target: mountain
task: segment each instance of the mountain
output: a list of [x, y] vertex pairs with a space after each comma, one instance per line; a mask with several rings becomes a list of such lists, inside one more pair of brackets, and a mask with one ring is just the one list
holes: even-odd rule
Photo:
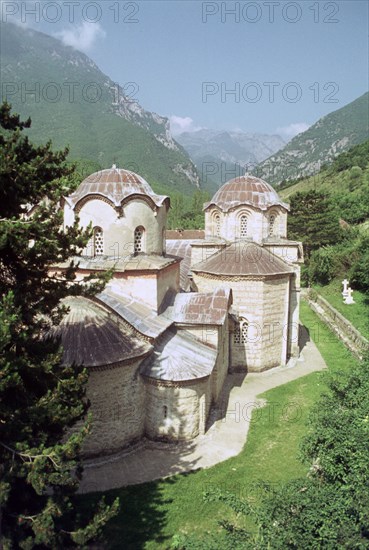
[[195, 132], [185, 132], [176, 137], [177, 141], [182, 145], [198, 168], [202, 182], [202, 186], [209, 189], [216, 188], [235, 175], [242, 175], [247, 170], [251, 171], [253, 167], [285, 146], [285, 141], [278, 135], [271, 135], [230, 131], [225, 131], [202, 129]]
[[188, 195], [200, 185], [196, 169], [185, 150], [171, 136], [168, 118], [144, 110], [134, 97], [135, 85], [128, 86], [125, 90], [100, 71], [98, 67], [88, 56], [64, 44], [59, 40], [48, 35], [8, 23], [1, 23], [1, 75], [3, 99], [7, 99], [22, 117], [32, 117], [32, 126], [27, 135], [37, 143], [52, 139], [54, 148], [70, 147], [70, 158], [94, 161], [102, 168], [110, 167], [113, 163], [137, 172], [147, 179], [158, 192], [169, 192], [175, 188]]
[[285, 180], [295, 179], [317, 173], [322, 165], [331, 163], [337, 155], [347, 150], [354, 145], [364, 142], [369, 136], [369, 91], [356, 100], [341, 108], [323, 117], [307, 130], [296, 136], [282, 149], [260, 164], [255, 171], [257, 175], [264, 178], [271, 183], [278, 184]]

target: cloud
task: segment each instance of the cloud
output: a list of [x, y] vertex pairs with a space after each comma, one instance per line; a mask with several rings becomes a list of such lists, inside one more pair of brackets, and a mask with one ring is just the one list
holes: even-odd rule
[[189, 117], [183, 117], [172, 115], [170, 118], [170, 123], [171, 131], [173, 135], [178, 135], [184, 132], [195, 132], [203, 128], [195, 125], [193, 119]]
[[97, 40], [106, 36], [106, 33], [98, 22], [96, 23], [84, 21], [79, 25], [70, 28], [64, 29], [55, 35], [62, 40], [65, 45], [71, 46], [78, 50], [89, 51]]
[[308, 129], [310, 125], [304, 122], [301, 122], [297, 123], [292, 123], [289, 125], [285, 127], [281, 127], [277, 128], [276, 132], [284, 137], [291, 138], [302, 132], [306, 131]]

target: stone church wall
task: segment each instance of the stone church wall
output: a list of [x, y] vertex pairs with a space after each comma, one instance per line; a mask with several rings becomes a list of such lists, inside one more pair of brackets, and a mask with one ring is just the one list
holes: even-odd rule
[[174, 385], [153, 382], [149, 379], [145, 379], [146, 395], [146, 411], [145, 432], [148, 438], [155, 440], [175, 441], [192, 439], [205, 431], [206, 419], [210, 410], [211, 398], [210, 378], [206, 378]]
[[218, 354], [216, 364], [213, 372], [211, 376], [212, 388], [212, 396], [213, 402], [218, 402], [220, 394], [224, 384], [224, 382], [228, 373], [229, 359], [229, 327], [228, 316], [226, 316], [225, 323], [218, 328]]
[[216, 362], [211, 377], [211, 398], [213, 402], [217, 402], [228, 372], [229, 352], [229, 330], [228, 315], [226, 317], [223, 325], [194, 325], [190, 326], [186, 325], [183, 328], [205, 344], [214, 347], [218, 352]]
[[289, 294], [288, 275], [278, 278], [262, 279], [258, 280], [236, 277], [221, 281], [217, 278], [213, 278], [194, 273], [194, 281], [199, 292], [211, 292], [220, 284], [232, 288], [233, 296], [233, 308], [237, 315], [248, 324], [247, 343], [235, 343], [233, 331], [230, 335], [230, 371], [259, 371], [279, 365], [285, 364], [287, 351], [287, 334]]
[[157, 275], [157, 294], [156, 311], [160, 312], [163, 308], [167, 307], [166, 298], [172, 296], [180, 291], [180, 264], [176, 263], [171, 265], [160, 271]]
[[87, 395], [91, 402], [90, 412], [93, 416], [92, 433], [86, 438], [83, 450], [84, 456], [95, 456], [108, 454], [116, 452], [142, 437], [144, 430], [144, 384], [138, 372], [140, 361], [136, 361], [130, 364], [119, 364], [114, 367], [90, 369], [87, 387]]
[[288, 326], [289, 298], [289, 275], [283, 277], [266, 280], [264, 284], [263, 301], [264, 318], [262, 328], [262, 368], [265, 369], [286, 364], [287, 354]]

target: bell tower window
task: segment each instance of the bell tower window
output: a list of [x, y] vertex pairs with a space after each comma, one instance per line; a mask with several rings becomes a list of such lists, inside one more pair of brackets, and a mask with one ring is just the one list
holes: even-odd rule
[[276, 218], [276, 217], [273, 213], [269, 218], [269, 227], [268, 232], [269, 236], [273, 236], [275, 234]]
[[144, 237], [145, 229], [141, 226], [140, 226], [135, 229], [134, 234], [134, 253], [137, 254], [144, 251]]
[[233, 342], [236, 344], [244, 344], [247, 342], [248, 338], [248, 324], [246, 320], [244, 320], [235, 326], [235, 327], [233, 335]]
[[214, 230], [215, 236], [219, 237], [220, 235], [220, 217], [218, 213], [214, 218], [214, 226], [215, 232]]
[[103, 230], [99, 227], [95, 227], [93, 231], [93, 248], [94, 256], [100, 256], [104, 255], [104, 239]]
[[242, 238], [246, 238], [248, 235], [248, 218], [246, 215], [242, 215], [240, 219], [240, 237]]

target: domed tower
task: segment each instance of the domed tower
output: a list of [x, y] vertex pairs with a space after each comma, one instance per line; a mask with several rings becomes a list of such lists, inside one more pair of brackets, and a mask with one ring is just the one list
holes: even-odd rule
[[129, 255], [148, 254], [162, 255], [165, 251], [165, 229], [167, 214], [170, 204], [169, 197], [155, 194], [149, 184], [139, 175], [123, 169], [118, 169], [115, 165], [110, 169], [103, 170], [92, 174], [85, 179], [74, 193], [66, 199], [65, 208], [65, 225], [71, 225], [78, 214], [81, 227], [87, 227], [91, 222], [93, 229], [93, 237], [82, 255], [92, 257], [103, 256], [121, 258]]
[[199, 292], [209, 292], [220, 286], [232, 290], [234, 316], [229, 345], [230, 353], [230, 369], [246, 371], [260, 371], [280, 365], [285, 365], [291, 356], [298, 356], [298, 334], [300, 275], [300, 264], [302, 260], [301, 243], [287, 240], [287, 221], [288, 205], [282, 202], [275, 190], [267, 182], [255, 177], [247, 175], [230, 180], [220, 188], [209, 203], [205, 203], [205, 240], [192, 243], [191, 267], [193, 288]]
[[260, 244], [271, 238], [286, 238], [288, 205], [282, 202], [277, 193], [268, 183], [261, 179], [249, 175], [245, 175], [229, 181], [218, 190], [210, 201], [204, 205], [205, 215], [205, 227], [206, 237], [219, 237], [232, 242], [239, 240], [251, 240]]
[[112, 281], [118, 293], [128, 295], [145, 303], [156, 312], [161, 311], [172, 294], [179, 291], [179, 258], [165, 257], [165, 233], [167, 214], [170, 204], [169, 197], [157, 195], [142, 176], [127, 170], [120, 169], [113, 165], [112, 169], [106, 169], [92, 174], [84, 180], [73, 194], [64, 199], [64, 225], [70, 227], [78, 216], [80, 226], [86, 228], [91, 224], [93, 231], [92, 238], [78, 259], [79, 265], [79, 276], [112, 268], [114, 272]]

